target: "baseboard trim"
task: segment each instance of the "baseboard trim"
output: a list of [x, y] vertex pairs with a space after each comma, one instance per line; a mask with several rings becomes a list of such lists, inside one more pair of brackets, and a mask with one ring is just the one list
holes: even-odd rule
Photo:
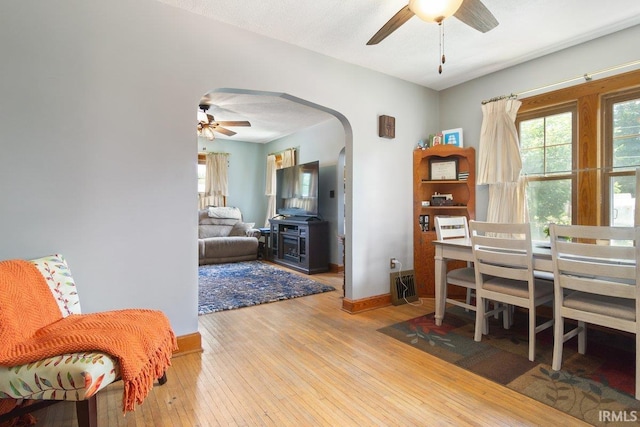
[[203, 350], [201, 344], [201, 334], [198, 332], [190, 334], [177, 337], [178, 349], [173, 353], [173, 357], [183, 356], [188, 354], [202, 352]]
[[340, 265], [331, 263], [329, 265], [329, 271], [332, 273], [337, 273], [344, 272], [344, 265]]
[[391, 298], [391, 294], [385, 294], [381, 295], [375, 296], [357, 300], [351, 300], [344, 297], [342, 305], [342, 310], [352, 314], [358, 313], [383, 307], [388, 306], [392, 304]]

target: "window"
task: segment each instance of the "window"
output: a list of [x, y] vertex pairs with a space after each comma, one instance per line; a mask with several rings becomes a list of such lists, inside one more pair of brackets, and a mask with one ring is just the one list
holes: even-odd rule
[[523, 172], [527, 178], [527, 204], [532, 230], [532, 239], [545, 239], [548, 223], [572, 224], [572, 219], [575, 172], [573, 149], [576, 137], [575, 115], [575, 104], [563, 107], [543, 110], [519, 117], [516, 123], [520, 137], [520, 148], [523, 165]]
[[528, 179], [527, 200], [534, 238], [539, 238], [547, 222], [552, 220], [557, 222], [587, 225], [632, 225], [635, 218], [635, 172], [640, 163], [640, 69], [521, 99], [523, 100], [515, 123], [520, 134], [523, 171]]
[[616, 226], [634, 226], [636, 183], [635, 170], [640, 164], [640, 90], [635, 90], [630, 92], [604, 97], [604, 150], [606, 157], [605, 169], [603, 175], [605, 194], [607, 219], [609, 224]]
[[198, 183], [198, 193], [205, 193], [206, 165], [206, 156], [203, 154], [199, 154], [198, 157], [197, 171]]

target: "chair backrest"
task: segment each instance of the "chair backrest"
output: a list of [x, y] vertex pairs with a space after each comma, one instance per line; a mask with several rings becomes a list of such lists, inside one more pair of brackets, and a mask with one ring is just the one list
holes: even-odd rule
[[635, 300], [636, 312], [638, 305], [638, 284], [639, 272], [637, 266], [637, 261], [640, 255], [640, 227], [626, 227], [562, 225], [551, 224], [550, 231], [556, 293], [556, 298], [562, 298], [566, 290], [630, 300]]
[[435, 216], [435, 227], [437, 240], [442, 240], [454, 238], [462, 238], [469, 237], [469, 232], [467, 220], [466, 216], [449, 216], [445, 217], [441, 216]]
[[530, 292], [533, 285], [533, 262], [530, 224], [526, 223], [522, 224], [493, 223], [474, 221], [470, 221], [469, 225], [476, 270], [480, 275], [485, 275], [530, 282]]
[[81, 309], [80, 302], [76, 286], [70, 270], [64, 257], [60, 253], [48, 256], [30, 260], [41, 273], [50, 289], [57, 303], [63, 317], [66, 317], [71, 314], [81, 314]]

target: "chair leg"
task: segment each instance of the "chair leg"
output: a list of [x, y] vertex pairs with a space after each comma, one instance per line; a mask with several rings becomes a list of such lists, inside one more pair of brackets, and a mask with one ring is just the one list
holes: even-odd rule
[[[485, 308], [486, 300], [478, 295], [478, 293], [476, 290], [476, 316], [475, 329], [474, 340], [480, 343], [483, 332], [485, 321]], [[485, 332], [488, 333], [488, 330]]]
[[502, 313], [503, 317], [503, 328], [506, 330], [510, 329], [512, 322], [511, 309], [513, 306], [506, 304], [501, 304], [503, 308], [504, 308]]
[[486, 314], [489, 309], [489, 300], [484, 300], [483, 307], [484, 305], [485, 312], [483, 324], [483, 330], [482, 334], [486, 335], [488, 334], [489, 326], [489, 320], [487, 315]]
[[555, 311], [554, 334], [553, 356], [552, 359], [552, 369], [556, 371], [561, 370], [563, 348], [564, 342], [564, 320], [558, 311], [560, 311], [557, 307]]
[[640, 349], [640, 334], [636, 333], [636, 361], [635, 390], [635, 398], [636, 400], [640, 400], [640, 351], [637, 350]]
[[76, 402], [76, 412], [78, 424], [78, 427], [97, 427], [97, 398], [95, 394], [88, 399], [79, 401]]
[[166, 371], [158, 380], [159, 385], [163, 385], [167, 382]]
[[580, 331], [578, 335], [578, 353], [584, 355], [586, 352], [586, 340], [587, 330], [585, 322], [581, 321], [578, 322], [578, 327]]
[[529, 312], [529, 360], [533, 362], [535, 359], [536, 323], [536, 313], [535, 308], [531, 309], [530, 307]]
[[[466, 304], [469, 305], [471, 304], [472, 293], [472, 289], [471, 288], [467, 288], [466, 295]], [[465, 312], [467, 312], [470, 310], [467, 308], [466, 307]]]

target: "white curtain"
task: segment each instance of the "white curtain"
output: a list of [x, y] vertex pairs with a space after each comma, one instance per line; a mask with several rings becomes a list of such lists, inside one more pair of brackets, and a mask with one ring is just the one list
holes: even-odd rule
[[206, 156], [206, 167], [205, 192], [199, 196], [199, 208], [203, 209], [209, 206], [225, 206], [228, 193], [228, 153], [208, 153]]
[[502, 99], [482, 105], [483, 117], [479, 147], [479, 160], [477, 180], [477, 184], [489, 184], [489, 197], [487, 213], [487, 221], [491, 222], [512, 223], [527, 223], [528, 217], [526, 206], [526, 179], [521, 175], [522, 163], [520, 152], [518, 134], [515, 125], [515, 119], [521, 102], [516, 99]]
[[[265, 194], [267, 197], [267, 211], [265, 221], [265, 227], [270, 227], [269, 219], [273, 218], [276, 214], [276, 190], [277, 186], [276, 179], [276, 172], [277, 168], [275, 155], [267, 155], [266, 176], [266, 185]], [[295, 149], [291, 148], [281, 152], [282, 161], [281, 164], [281, 168], [283, 168], [295, 165]]]
[[264, 227], [270, 227], [269, 219], [275, 216], [276, 209], [275, 205], [276, 187], [276, 155], [267, 155], [266, 174], [266, 185], [265, 194], [267, 197], [267, 210]]
[[282, 152], [282, 163], [281, 167], [283, 168], [293, 166], [296, 164], [295, 154], [295, 150], [294, 148], [290, 148], [285, 150]]

